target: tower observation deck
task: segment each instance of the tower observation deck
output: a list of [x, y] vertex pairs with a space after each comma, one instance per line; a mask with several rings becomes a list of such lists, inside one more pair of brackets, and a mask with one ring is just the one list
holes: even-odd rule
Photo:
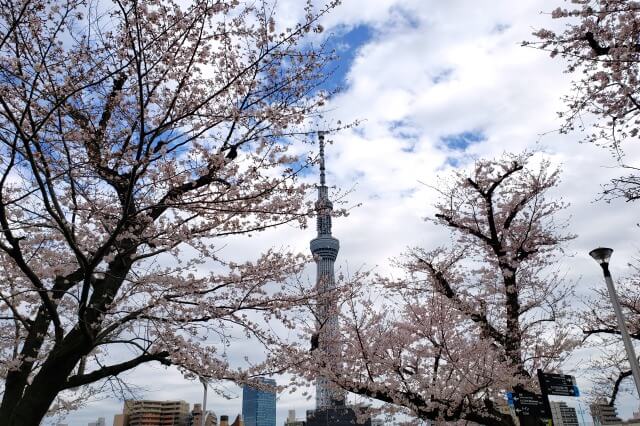
[[[318, 132], [319, 146], [320, 183], [318, 187], [318, 196], [315, 206], [317, 214], [317, 237], [310, 241], [310, 249], [314, 257], [317, 267], [316, 289], [318, 297], [317, 349], [335, 358], [335, 362], [339, 362], [340, 349], [339, 344], [339, 328], [337, 312], [337, 303], [332, 291], [336, 285], [335, 280], [334, 265], [339, 249], [339, 241], [331, 235], [332, 225], [331, 220], [333, 205], [329, 199], [325, 175], [324, 140], [324, 133]], [[316, 381], [316, 409], [332, 408], [344, 405], [344, 393], [333, 387], [325, 377], [318, 377]]]

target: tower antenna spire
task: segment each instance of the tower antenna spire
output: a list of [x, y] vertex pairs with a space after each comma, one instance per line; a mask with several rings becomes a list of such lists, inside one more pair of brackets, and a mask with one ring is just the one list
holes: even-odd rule
[[325, 131], [318, 131], [319, 149], [319, 153], [320, 175], [320, 186], [324, 186], [326, 182], [325, 177], [325, 156], [324, 151]]

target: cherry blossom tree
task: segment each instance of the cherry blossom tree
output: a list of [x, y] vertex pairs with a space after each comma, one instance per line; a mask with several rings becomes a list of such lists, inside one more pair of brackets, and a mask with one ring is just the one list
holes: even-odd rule
[[[620, 197], [628, 201], [634, 201], [640, 198], [640, 177], [637, 164], [630, 161], [624, 156], [624, 146], [638, 139], [640, 110], [638, 101], [640, 53], [639, 37], [640, 5], [637, 1], [619, 0], [609, 1], [575, 1], [570, 7], [559, 7], [552, 12], [551, 17], [567, 22], [560, 32], [543, 29], [534, 33], [541, 41], [537, 43], [524, 43], [550, 51], [551, 57], [560, 57], [567, 61], [567, 71], [580, 76], [573, 82], [571, 94], [567, 98], [568, 112], [561, 114], [566, 120], [563, 130], [569, 131], [581, 125], [583, 116], [587, 124], [594, 126], [586, 140], [608, 147], [625, 170], [624, 175], [614, 179], [605, 189], [604, 194], [607, 199]], [[588, 308], [582, 319], [583, 330], [589, 342], [607, 353], [593, 364], [597, 372], [596, 393], [609, 397], [609, 403], [613, 404], [624, 379], [630, 376], [629, 368], [619, 350], [619, 337], [615, 336], [617, 328], [606, 289], [596, 289], [596, 296], [587, 302]], [[634, 338], [639, 338], [638, 293], [636, 288], [638, 280], [637, 275], [620, 282], [619, 296], [627, 316], [629, 330]]]
[[640, 113], [639, 84], [640, 45], [638, 41], [639, 37], [640, 5], [637, 1], [625, 0], [579, 0], [566, 7], [559, 7], [551, 13], [552, 18], [566, 20], [566, 24], [559, 32], [546, 29], [537, 30], [534, 34], [540, 42], [524, 42], [524, 44], [549, 51], [552, 57], [562, 57], [567, 63], [567, 72], [576, 76], [566, 100], [568, 110], [559, 114], [566, 119], [561, 131], [572, 131], [579, 128], [589, 131], [586, 140], [607, 147], [625, 170], [624, 175], [614, 179], [605, 190], [605, 198], [621, 197], [627, 200], [637, 200], [640, 196], [640, 178], [637, 164], [624, 158], [624, 145], [638, 138]]
[[273, 249], [248, 262], [238, 263], [222, 257], [223, 237], [256, 232], [287, 223], [304, 224], [312, 209], [298, 175], [310, 160], [287, 151], [296, 136], [303, 139], [307, 120], [316, 116], [327, 97], [325, 67], [333, 55], [308, 37], [323, 30], [317, 21], [338, 3], [333, 1], [319, 10], [306, 3], [303, 21], [280, 29], [269, 3], [232, 0], [199, 0], [187, 3], [169, 0], [59, 0], [0, 1], [0, 287], [0, 375], [3, 379], [0, 417], [4, 426], [38, 425], [48, 410], [66, 407], [64, 392], [116, 377], [144, 363], [157, 362], [214, 379], [248, 377], [229, 364], [223, 353], [231, 329], [240, 330], [268, 347], [279, 343], [264, 324], [276, 318], [287, 324], [287, 312], [309, 297], [286, 280], [300, 271], [305, 258]]
[[405, 408], [409, 414], [422, 419], [449, 421], [466, 420], [482, 424], [513, 425], [513, 419], [506, 410], [505, 391], [537, 391], [536, 368], [551, 371], [557, 368], [577, 342], [566, 322], [567, 303], [573, 287], [564, 282], [557, 266], [564, 243], [574, 237], [564, 232], [566, 223], [556, 217], [565, 207], [564, 203], [548, 196], [558, 183], [559, 171], [536, 155], [527, 153], [519, 155], [506, 155], [496, 160], [479, 160], [470, 172], [458, 171], [436, 187], [440, 195], [433, 222], [450, 230], [451, 245], [433, 249], [413, 248], [399, 262], [408, 274], [404, 279], [374, 278], [355, 287], [342, 306], [342, 340], [336, 343], [344, 348], [338, 362], [315, 349], [309, 355], [310, 370], [319, 369], [338, 386], [351, 392]]
[[[609, 405], [613, 405], [620, 391], [625, 389], [625, 384], [632, 384], [631, 371], [622, 343], [619, 329], [608, 292], [604, 286], [599, 286], [594, 291], [595, 295], [590, 296], [586, 303], [587, 308], [580, 316], [580, 323], [583, 329], [585, 342], [602, 353], [601, 356], [594, 360], [591, 366], [594, 372], [594, 388], [592, 392], [596, 398], [606, 398]], [[635, 264], [633, 272], [629, 277], [624, 277], [616, 282], [616, 288], [625, 317], [627, 327], [632, 339], [640, 341], [640, 272]]]

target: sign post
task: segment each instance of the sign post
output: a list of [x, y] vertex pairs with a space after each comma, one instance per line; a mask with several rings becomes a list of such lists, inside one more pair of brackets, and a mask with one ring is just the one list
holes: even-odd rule
[[537, 372], [541, 392], [545, 406], [548, 411], [549, 415], [549, 423], [548, 421], [549, 426], [553, 426], [553, 419], [552, 412], [548, 395], [549, 395], [544, 376], [546, 376], [541, 369], [538, 369]]
[[539, 368], [537, 372], [541, 392], [547, 409], [549, 413], [550, 425], [553, 426], [553, 423], [550, 404], [548, 396], [551, 395], [564, 396], [579, 397], [580, 395], [574, 376], [559, 374], [545, 373]]
[[514, 410], [520, 421], [520, 426], [540, 426], [540, 419], [545, 419], [550, 417], [550, 413], [545, 404], [543, 396], [525, 391], [521, 391], [519, 392], [513, 392], [509, 397], [508, 395], [509, 402], [513, 404]]
[[551, 395], [564, 396], [579, 397], [580, 395], [574, 376], [569, 375], [546, 373], [542, 372], [542, 370], [538, 369], [538, 378], [542, 394]]

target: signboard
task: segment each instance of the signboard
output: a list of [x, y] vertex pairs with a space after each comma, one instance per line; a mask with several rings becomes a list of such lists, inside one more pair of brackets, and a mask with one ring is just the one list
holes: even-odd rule
[[512, 407], [514, 406], [513, 393], [514, 392], [506, 392], [507, 399], [508, 405]]
[[523, 417], [546, 418], [551, 418], [546, 408], [545, 402], [542, 395], [534, 394], [525, 394], [514, 392], [512, 395], [515, 411], [517, 415]]
[[575, 397], [580, 396], [579, 390], [576, 383], [574, 376], [568, 375], [545, 373], [538, 371], [538, 376], [541, 389], [541, 392], [546, 395], [570, 396]]

